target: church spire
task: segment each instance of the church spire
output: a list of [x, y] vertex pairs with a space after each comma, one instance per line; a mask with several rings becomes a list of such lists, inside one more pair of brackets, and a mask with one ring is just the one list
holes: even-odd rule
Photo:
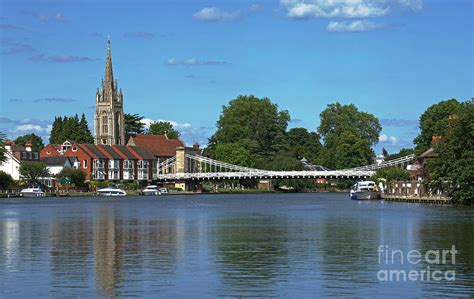
[[113, 72], [112, 67], [112, 62], [110, 44], [110, 35], [108, 36], [107, 47], [107, 54], [105, 72], [105, 79], [103, 89], [104, 87], [104, 100], [107, 101], [113, 102], [114, 88]]

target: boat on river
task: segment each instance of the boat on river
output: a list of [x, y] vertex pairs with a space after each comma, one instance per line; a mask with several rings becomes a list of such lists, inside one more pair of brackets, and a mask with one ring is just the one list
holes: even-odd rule
[[142, 194], [145, 196], [156, 196], [161, 195], [161, 193], [158, 187], [159, 186], [154, 185], [150, 185], [146, 187], [146, 188], [142, 190]]
[[114, 186], [111, 186], [97, 190], [97, 194], [101, 196], [126, 196], [126, 192], [125, 191]]
[[20, 196], [23, 197], [45, 197], [45, 193], [41, 188], [37, 187], [27, 187], [29, 188], [22, 189], [20, 192]]
[[355, 184], [351, 187], [350, 196], [351, 200], [363, 200], [380, 199], [380, 192], [377, 190], [376, 183], [372, 181], [360, 181]]

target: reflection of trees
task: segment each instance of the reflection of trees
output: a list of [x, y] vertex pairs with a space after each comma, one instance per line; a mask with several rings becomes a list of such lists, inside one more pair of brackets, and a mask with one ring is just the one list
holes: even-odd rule
[[285, 223], [282, 223], [278, 218], [259, 216], [254, 218], [249, 217], [226, 219], [219, 222], [216, 229], [215, 235], [217, 262], [220, 266], [220, 270], [223, 277], [223, 283], [235, 288], [240, 292], [247, 291], [251, 293], [267, 287], [276, 281], [277, 277], [282, 274], [282, 265], [287, 264], [287, 233]]
[[377, 249], [380, 243], [379, 236], [379, 225], [368, 220], [348, 218], [350, 219], [332, 218], [328, 218], [321, 226], [321, 239], [319, 243], [321, 259], [316, 267], [321, 267], [321, 274], [323, 275], [325, 290], [332, 295], [355, 295], [360, 287], [365, 286], [372, 286], [376, 278], [376, 274], [378, 270], [378, 262]]
[[156, 220], [148, 220], [143, 224], [148, 228], [145, 233], [145, 239], [147, 240], [146, 247], [147, 252], [150, 256], [149, 261], [151, 267], [155, 270], [169, 275], [173, 273], [176, 266], [178, 247], [178, 236], [176, 219], [171, 220], [169, 219], [160, 219]]
[[81, 283], [85, 286], [89, 274], [84, 266], [87, 262], [87, 258], [90, 253], [90, 244], [92, 237], [92, 228], [90, 224], [81, 219], [76, 220], [60, 221], [53, 222], [52, 229], [51, 252], [51, 271], [55, 280], [55, 284], [74, 284]]
[[[472, 278], [474, 275], [474, 237], [473, 239], [474, 219], [464, 216], [464, 219], [457, 219], [454, 223], [444, 219], [436, 222], [431, 222], [421, 228], [419, 232], [420, 250], [424, 253], [429, 250], [450, 250], [453, 244], [458, 252], [455, 257], [455, 265], [451, 265], [451, 253], [446, 256], [447, 265], [430, 265], [433, 270], [442, 270], [440, 271], [452, 270], [456, 270], [456, 281], [442, 284], [435, 284], [439, 287], [446, 287], [445, 293], [453, 290], [449, 288], [457, 288], [458, 294], [461, 294], [460, 286], [468, 287], [471, 294], [474, 289], [474, 282]], [[434, 286], [433, 284], [426, 284], [426, 291], [432, 291]], [[442, 214], [441, 217], [455, 217], [458, 215], [446, 215]], [[429, 266], [424, 264], [423, 267]]]

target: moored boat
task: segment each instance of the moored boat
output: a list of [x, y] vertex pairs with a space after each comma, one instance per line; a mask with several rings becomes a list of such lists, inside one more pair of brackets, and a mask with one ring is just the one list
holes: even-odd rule
[[154, 185], [150, 185], [141, 191], [144, 196], [154, 196], [161, 195], [161, 193], [159, 189], [158, 190], [158, 186]]
[[36, 187], [27, 187], [29, 188], [22, 189], [20, 192], [20, 196], [23, 197], [45, 197], [45, 192], [40, 189], [42, 188]]
[[353, 185], [350, 192], [350, 196], [351, 200], [361, 200], [380, 199], [380, 192], [377, 190], [375, 182], [371, 181], [360, 181]]
[[97, 190], [97, 194], [101, 196], [126, 196], [126, 192], [123, 190], [113, 186], [111, 186]]

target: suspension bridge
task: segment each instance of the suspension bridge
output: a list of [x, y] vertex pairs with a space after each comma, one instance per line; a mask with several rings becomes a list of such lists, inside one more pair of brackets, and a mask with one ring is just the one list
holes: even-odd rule
[[277, 171], [257, 169], [235, 165], [219, 161], [193, 153], [188, 153], [184, 150], [178, 151], [175, 156], [160, 163], [157, 170], [157, 180], [162, 182], [171, 181], [192, 181], [215, 180], [254, 179], [308, 179], [325, 178], [329, 179], [348, 178], [365, 178], [373, 176], [378, 169], [396, 166], [404, 166], [414, 159], [414, 154], [383, 162], [359, 167], [339, 170], [310, 170], [288, 171]]

